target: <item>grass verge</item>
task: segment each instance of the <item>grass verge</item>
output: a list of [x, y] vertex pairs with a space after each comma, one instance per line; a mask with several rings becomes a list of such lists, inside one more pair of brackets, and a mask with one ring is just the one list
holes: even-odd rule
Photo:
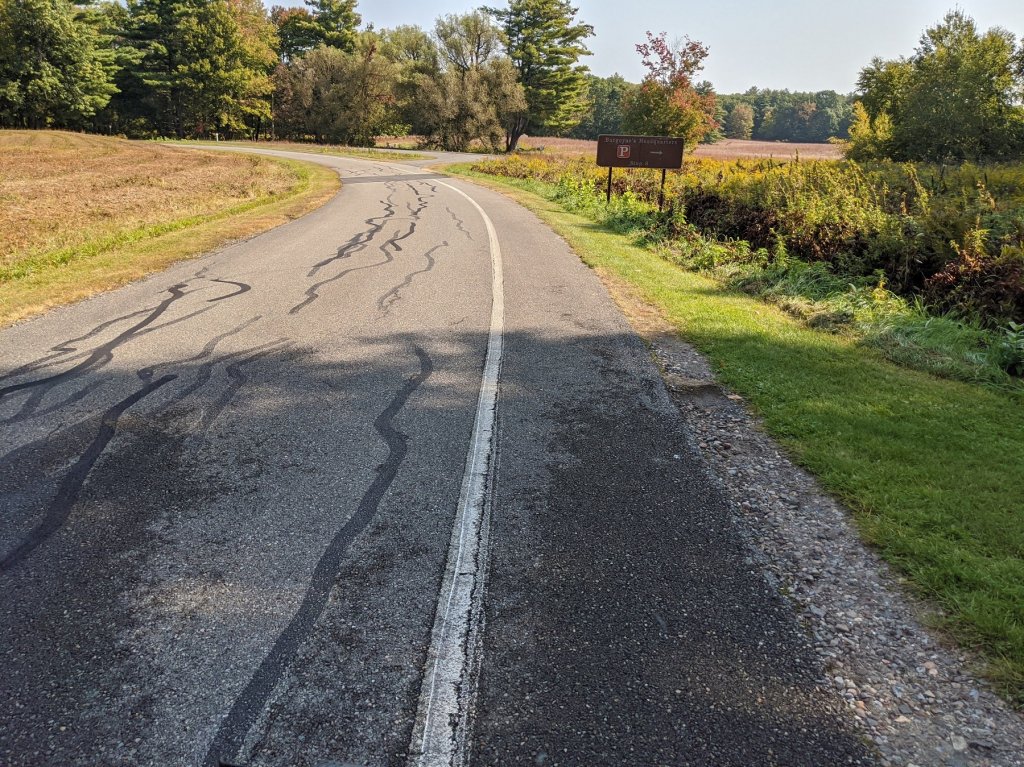
[[937, 606], [936, 625], [983, 657], [987, 675], [1005, 697], [1018, 706], [1024, 705], [1024, 406], [1024, 395], [938, 377], [896, 365], [847, 336], [816, 331], [781, 310], [710, 277], [680, 268], [626, 237], [580, 215], [567, 211], [551, 199], [555, 187], [531, 180], [497, 178], [469, 171], [467, 166], [448, 166], [446, 170], [506, 193], [538, 214], [594, 269], [629, 284], [643, 300], [657, 308], [678, 332], [711, 360], [722, 382], [744, 396], [775, 438], [834, 495], [850, 508], [863, 537], [906, 576], [916, 591]]
[[188, 215], [157, 223], [127, 228], [104, 234], [74, 245], [45, 251], [0, 267], [0, 328], [58, 306], [81, 300], [93, 294], [115, 288], [167, 267], [174, 262], [210, 251], [231, 241], [252, 236], [310, 212], [330, 199], [340, 186], [337, 174], [327, 168], [297, 161], [271, 159], [286, 169], [294, 181], [289, 188], [208, 213]]

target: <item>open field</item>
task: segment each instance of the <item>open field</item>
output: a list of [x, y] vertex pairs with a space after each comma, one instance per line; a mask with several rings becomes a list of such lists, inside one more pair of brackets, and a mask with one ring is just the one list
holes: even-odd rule
[[[256, 142], [240, 140], [232, 141], [211, 142], [207, 141], [189, 141], [179, 142], [191, 145], [230, 146], [249, 148], [267, 148], [281, 150], [349, 157], [360, 159], [406, 161], [425, 159], [429, 159], [428, 155], [417, 154], [407, 151], [388, 151], [384, 149], [353, 147], [340, 145], [307, 143], [287, 141], [264, 141]], [[410, 149], [414, 146], [400, 146], [395, 148]]]
[[48, 308], [123, 284], [176, 260], [210, 249], [229, 239], [252, 235], [313, 208], [338, 187], [335, 175], [320, 168], [261, 157], [183, 150], [168, 146], [79, 134], [45, 131], [1, 131], [0, 144], [0, 326]]
[[1024, 399], [1019, 390], [1005, 390], [941, 378], [893, 364], [851, 334], [816, 331], [780, 308], [734, 289], [712, 275], [689, 271], [609, 224], [596, 209], [571, 212], [558, 201], [559, 187], [531, 178], [494, 177], [458, 165], [448, 169], [505, 191], [535, 211], [569, 242], [586, 263], [631, 285], [643, 299], [658, 309], [682, 336], [710, 358], [722, 381], [744, 397], [764, 420], [767, 430], [853, 512], [862, 536], [907, 576], [917, 592], [942, 609], [936, 623], [986, 658], [989, 676], [1010, 700], [1024, 705], [1024, 514], [1020, 507], [1020, 489], [1024, 484]]
[[[725, 160], [756, 158], [792, 159], [798, 155], [803, 159], [813, 159], [836, 160], [842, 157], [840, 146], [828, 144], [811, 144], [737, 140], [727, 139], [714, 144], [701, 145], [688, 156]], [[596, 141], [548, 137], [524, 137], [519, 144], [523, 150], [542, 150], [547, 153], [568, 156], [596, 156]]]
[[413, 135], [405, 136], [378, 136], [375, 140], [375, 146], [379, 149], [389, 149], [416, 150], [422, 143], [425, 137]]

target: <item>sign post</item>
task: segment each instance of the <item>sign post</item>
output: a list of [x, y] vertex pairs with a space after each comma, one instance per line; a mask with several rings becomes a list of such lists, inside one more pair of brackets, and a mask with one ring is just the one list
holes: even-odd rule
[[664, 188], [667, 169], [677, 169], [682, 167], [684, 148], [684, 142], [682, 138], [650, 136], [601, 135], [598, 139], [597, 152], [597, 166], [609, 168], [606, 200], [610, 203], [613, 167], [636, 168], [658, 168], [662, 170], [661, 185], [659, 196], [659, 212], [664, 208]]

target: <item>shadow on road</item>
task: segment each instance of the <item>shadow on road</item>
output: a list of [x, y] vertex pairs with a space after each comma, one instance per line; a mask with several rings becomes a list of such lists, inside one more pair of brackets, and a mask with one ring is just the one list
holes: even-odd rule
[[[144, 369], [125, 369], [115, 355], [81, 376], [66, 376], [44, 391], [33, 383], [78, 365], [74, 351], [0, 380], [0, 417], [11, 419], [0, 460], [0, 631], [3, 635], [0, 758], [4, 764], [104, 764], [200, 763], [213, 740], [228, 758], [240, 749], [250, 765], [317, 764], [330, 759], [377, 765], [403, 764], [472, 422], [485, 335], [451, 332], [352, 339], [346, 360], [322, 360], [315, 351], [280, 340], [237, 354], [216, 349], [181, 363], [152, 359]], [[678, 413], [671, 406], [634, 336], [600, 334], [581, 327], [569, 337], [510, 331], [502, 370], [485, 641], [474, 745], [476, 765], [712, 764], [717, 765], [868, 763], [868, 755], [830, 695], [816, 685], [822, 674], [788, 605], [758, 572]]]

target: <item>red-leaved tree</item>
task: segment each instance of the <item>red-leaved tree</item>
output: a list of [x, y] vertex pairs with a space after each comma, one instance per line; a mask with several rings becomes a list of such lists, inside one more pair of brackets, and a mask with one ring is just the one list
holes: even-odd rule
[[694, 84], [694, 78], [702, 69], [709, 50], [703, 43], [685, 38], [685, 42], [677, 50], [666, 41], [666, 34], [654, 35], [647, 31], [647, 42], [635, 46], [649, 72], [639, 87], [627, 95], [624, 106], [623, 128], [629, 133], [683, 137], [689, 147], [695, 145], [716, 128], [716, 96], [707, 83]]

